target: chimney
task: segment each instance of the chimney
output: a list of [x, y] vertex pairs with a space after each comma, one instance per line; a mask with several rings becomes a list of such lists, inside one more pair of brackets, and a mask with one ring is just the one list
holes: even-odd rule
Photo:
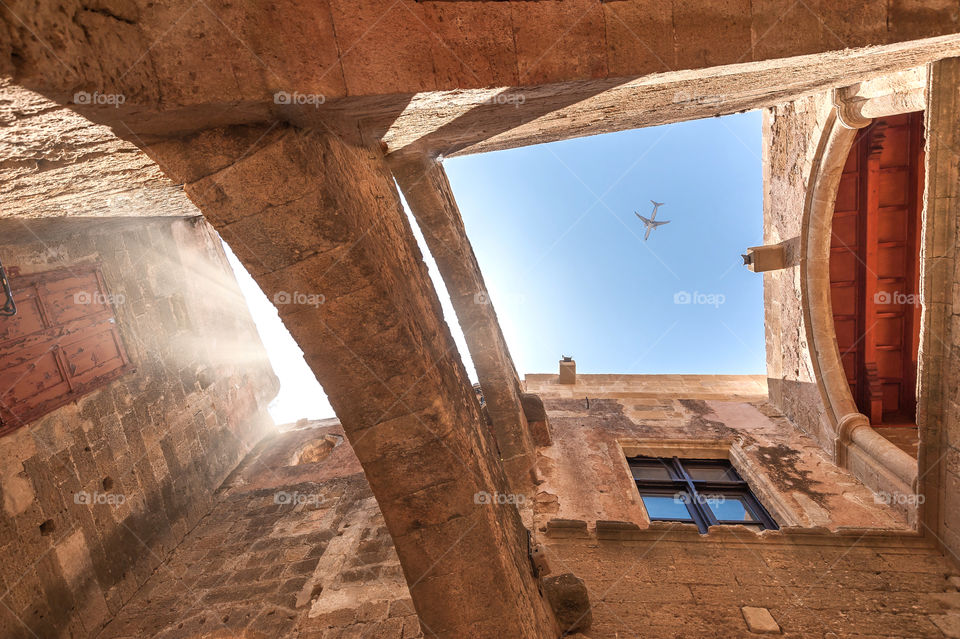
[[559, 383], [564, 384], [576, 384], [576, 363], [571, 357], [563, 356], [559, 363]]

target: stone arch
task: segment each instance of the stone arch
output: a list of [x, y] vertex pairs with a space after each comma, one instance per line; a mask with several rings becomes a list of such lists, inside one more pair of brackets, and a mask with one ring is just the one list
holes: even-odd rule
[[[917, 461], [874, 430], [868, 417], [859, 411], [844, 372], [835, 329], [830, 286], [830, 254], [834, 207], [841, 176], [859, 128], [867, 126], [878, 113], [866, 114], [865, 101], [855, 102], [848, 97], [849, 89], [839, 89], [834, 92], [834, 106], [827, 117], [812, 164], [805, 202], [801, 230], [800, 278], [804, 327], [816, 383], [824, 404], [825, 416], [833, 428], [835, 438], [834, 455], [838, 464], [849, 469], [875, 491], [915, 493], [917, 480]], [[916, 101], [908, 99], [890, 111], [911, 110], [917, 106]], [[912, 520], [916, 513], [908, 513]]]
[[807, 341], [817, 386], [823, 400], [827, 416], [839, 436], [843, 426], [867, 418], [859, 413], [845, 376], [837, 343], [831, 302], [829, 265], [834, 203], [844, 166], [858, 130], [844, 126], [835, 111], [830, 111], [812, 165], [805, 203], [801, 234], [801, 260], [800, 264], [802, 307]]

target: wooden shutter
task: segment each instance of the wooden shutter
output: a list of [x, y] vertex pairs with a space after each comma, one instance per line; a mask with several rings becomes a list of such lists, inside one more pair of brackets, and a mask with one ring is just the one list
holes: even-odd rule
[[106, 288], [98, 265], [85, 265], [22, 276], [11, 269], [10, 282], [18, 310], [14, 317], [0, 319], [0, 435], [7, 433], [93, 391], [132, 369], [118, 330], [113, 308], [113, 299]]

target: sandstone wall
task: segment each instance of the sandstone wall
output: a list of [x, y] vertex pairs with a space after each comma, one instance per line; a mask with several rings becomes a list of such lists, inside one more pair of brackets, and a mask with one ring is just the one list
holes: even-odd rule
[[[801, 303], [800, 267], [795, 265], [784, 269], [763, 273], [767, 372], [770, 402], [813, 438], [826, 451], [833, 453], [836, 432], [826, 415], [823, 402], [816, 384]], [[829, 94], [819, 94], [765, 110], [763, 122], [764, 182], [764, 244], [772, 244], [793, 240], [788, 258], [797, 265], [805, 197], [813, 160], [831, 105]]]
[[[0, 254], [6, 267], [18, 266], [25, 274], [99, 260], [127, 352], [136, 370], [0, 439], [0, 487], [4, 501], [0, 517], [0, 570], [4, 593], [0, 599], [0, 636], [90, 637], [119, 610], [213, 505], [212, 492], [273, 424], [264, 408], [277, 391], [277, 382], [217, 237], [200, 218], [184, 218], [95, 221], [75, 218], [29, 222], [5, 221], [0, 228]], [[83, 503], [80, 493], [111, 495], [110, 503]]]
[[112, 623], [98, 635], [98, 639], [127, 639], [159, 636], [208, 637], [299, 637], [303, 639], [374, 637], [381, 639], [409, 639], [423, 637], [393, 543], [358, 461], [336, 420], [308, 424], [265, 438], [226, 481], [216, 497], [216, 505]]
[[574, 386], [527, 379], [527, 388], [541, 394], [548, 414], [553, 445], [539, 449], [538, 466], [544, 481], [537, 489], [535, 523], [543, 533], [551, 519], [581, 520], [591, 529], [604, 520], [627, 522], [643, 529], [650, 525], [626, 464], [626, 455], [635, 455], [636, 446], [651, 442], [675, 443], [679, 446], [727, 446], [734, 465], [781, 527], [820, 527], [834, 531], [850, 527], [906, 530], [904, 515], [876, 499], [872, 491], [849, 472], [837, 466], [817, 444], [764, 399], [758, 378], [745, 376], [683, 376], [579, 375]]
[[749, 633], [741, 610], [743, 606], [767, 608], [781, 629], [783, 637], [835, 639], [892, 637], [932, 638], [955, 637], [960, 595], [948, 577], [956, 580], [957, 571], [936, 550], [909, 542], [885, 542], [855, 535], [751, 544], [744, 534], [679, 538], [659, 529], [645, 540], [579, 538], [547, 539], [545, 555], [556, 573], [571, 571], [585, 580], [593, 606], [593, 624], [588, 634], [593, 639], [610, 639], [640, 636], [653, 639], [766, 636]]
[[957, 32], [959, 15], [956, 2], [871, 0], [850, 5], [819, 0], [793, 3], [779, 1], [671, 2], [572, 0], [561, 3], [394, 2], [379, 0], [304, 3], [280, 2], [265, 6], [217, 1], [198, 6], [182, 0], [167, 3], [111, 2], [92, 6], [79, 0], [48, 6], [28, 0], [17, 0], [0, 13], [0, 75], [10, 75], [31, 87], [41, 86], [71, 94], [78, 90], [125, 95], [125, 107], [170, 109], [179, 105], [224, 122], [223, 105], [231, 105], [233, 118], [261, 119], [271, 107], [275, 90], [327, 97], [388, 94], [462, 88], [533, 85], [550, 82], [632, 76], [777, 58], [895, 42]]
[[[765, 401], [762, 380], [755, 377], [578, 375], [576, 385], [558, 384], [555, 376], [526, 376], [527, 389], [542, 395], [554, 443], [538, 450], [543, 482], [534, 504], [535, 535], [551, 574], [572, 572], [587, 582], [594, 622], [587, 634], [593, 639], [632, 637], [726, 637], [750, 636], [741, 607], [766, 607], [786, 637], [955, 637], [960, 613], [957, 566], [925, 538], [908, 529], [902, 517], [847, 471], [837, 467], [817, 444]], [[625, 460], [633, 447], [658, 443], [708, 447], [729, 442], [734, 464], [782, 528], [758, 533], [736, 526], [718, 526], [701, 536], [692, 524], [648, 522]]]

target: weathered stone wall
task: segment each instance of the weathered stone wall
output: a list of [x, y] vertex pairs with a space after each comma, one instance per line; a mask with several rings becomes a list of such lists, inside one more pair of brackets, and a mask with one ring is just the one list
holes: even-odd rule
[[85, 217], [108, 216], [184, 216], [199, 215], [180, 187], [174, 184], [150, 158], [130, 142], [119, 139], [109, 127], [94, 124], [80, 114], [0, 78], [0, 124], [4, 133], [0, 140], [0, 165], [3, 177], [0, 181], [0, 219], [10, 217], [32, 218], [74, 215]]
[[506, 474], [449, 330], [391, 176], [379, 149], [356, 147], [333, 135], [284, 126], [214, 130], [156, 145], [148, 150], [184, 182], [186, 192], [227, 240], [269, 298], [323, 294], [324, 304], [279, 304], [279, 312], [326, 393], [359, 457], [394, 541], [421, 623], [438, 637], [515, 637], [545, 639], [553, 634], [555, 621], [539, 591], [527, 555], [527, 534], [516, 507], [478, 508], [474, 498], [479, 492], [508, 492]]
[[216, 505], [101, 634], [98, 639], [128, 639], [160, 636], [209, 637], [298, 637], [306, 639], [341, 637], [375, 637], [383, 639], [409, 639], [423, 637], [393, 544], [360, 465], [336, 419], [302, 425], [265, 438], [227, 480], [215, 497]]
[[765, 110], [763, 122], [764, 212], [764, 245], [791, 241], [788, 268], [763, 273], [767, 372], [770, 402], [813, 438], [825, 450], [833, 453], [837, 433], [826, 414], [812, 365], [802, 305], [799, 253], [806, 192], [813, 162], [832, 105], [828, 94], [819, 94]]
[[921, 257], [921, 290], [924, 307], [918, 379], [918, 423], [920, 432], [919, 477], [920, 489], [929, 500], [921, 527], [955, 556], [960, 552], [960, 446], [960, 377], [958, 367], [960, 360], [960, 293], [957, 255], [960, 233], [957, 187], [960, 182], [960, 164], [958, 160], [958, 140], [960, 60], [953, 58], [930, 66], [927, 113], [925, 119], [927, 168]]
[[[526, 376], [528, 389], [541, 394], [548, 415], [553, 445], [539, 449], [539, 470], [544, 481], [537, 489], [535, 523], [542, 533], [551, 519], [582, 520], [592, 529], [598, 520], [622, 521], [644, 528], [651, 526], [627, 468], [625, 456], [651, 441], [687, 446], [728, 446], [729, 457], [780, 526], [818, 527], [833, 530], [852, 527], [902, 530], [908, 527], [901, 513], [874, 498], [874, 493], [849, 472], [837, 466], [817, 444], [765, 400], [762, 379], [748, 376], [610, 375], [578, 375], [576, 384], [554, 384], [549, 376]], [[684, 455], [673, 450], [665, 456]]]
[[94, 5], [78, 0], [55, 5], [19, 0], [0, 11], [0, 75], [10, 75], [30, 87], [43, 86], [68, 95], [80, 90], [108, 95], [123, 94], [130, 115], [141, 109], [189, 110], [207, 126], [260, 119], [276, 108], [272, 93], [279, 90], [310, 96], [404, 94], [443, 89], [533, 85], [551, 82], [633, 76], [777, 58], [897, 42], [958, 31], [957, 3], [932, 0], [909, 2], [874, 0], [849, 5], [822, 0], [802, 2], [667, 2], [572, 0], [561, 3], [398, 2], [370, 0], [360, 3], [337, 0], [309, 4], [280, 2], [265, 6], [217, 1], [198, 6], [183, 0], [168, 3], [112, 2]]
[[[277, 391], [277, 382], [218, 239], [202, 218], [166, 218], [100, 221], [77, 219], [0, 222], [0, 254], [6, 267], [18, 266], [26, 274], [98, 260], [114, 306], [116, 319], [134, 371], [0, 439], [0, 487], [4, 496], [0, 520], [0, 572], [4, 590], [0, 599], [0, 636], [90, 637], [119, 610], [213, 505], [212, 492], [273, 424], [264, 408]], [[109, 496], [99, 500], [77, 498], [81, 494]]]
[[834, 639], [892, 637], [933, 638], [956, 637], [960, 596], [949, 577], [956, 581], [957, 569], [935, 550], [911, 540], [877, 540], [860, 535], [795, 536], [753, 544], [748, 531], [730, 535], [677, 535], [657, 528], [644, 539], [632, 540], [585, 538], [546, 539], [546, 556], [555, 573], [571, 571], [584, 579], [591, 596], [593, 623], [588, 633], [591, 639], [611, 639], [640, 636], [653, 639], [766, 636], [749, 633], [741, 610], [743, 606], [767, 608], [779, 626], [784, 637]]
[[[816, 443], [765, 402], [762, 378], [726, 376], [643, 376], [579, 375], [576, 384], [558, 384], [554, 375], [526, 376], [527, 388], [543, 396], [554, 444], [539, 449], [543, 482], [535, 503], [536, 536], [551, 574], [573, 572], [587, 583], [594, 622], [588, 633], [592, 639], [630, 637], [724, 637], [750, 636], [741, 607], [766, 607], [786, 637], [955, 637], [960, 619], [957, 567], [928, 540], [907, 529], [905, 521], [848, 472], [834, 465]], [[640, 445], [712, 446], [730, 444], [734, 463], [782, 528], [758, 533], [739, 526], [716, 526], [703, 536], [690, 524], [648, 522], [624, 457]]]

